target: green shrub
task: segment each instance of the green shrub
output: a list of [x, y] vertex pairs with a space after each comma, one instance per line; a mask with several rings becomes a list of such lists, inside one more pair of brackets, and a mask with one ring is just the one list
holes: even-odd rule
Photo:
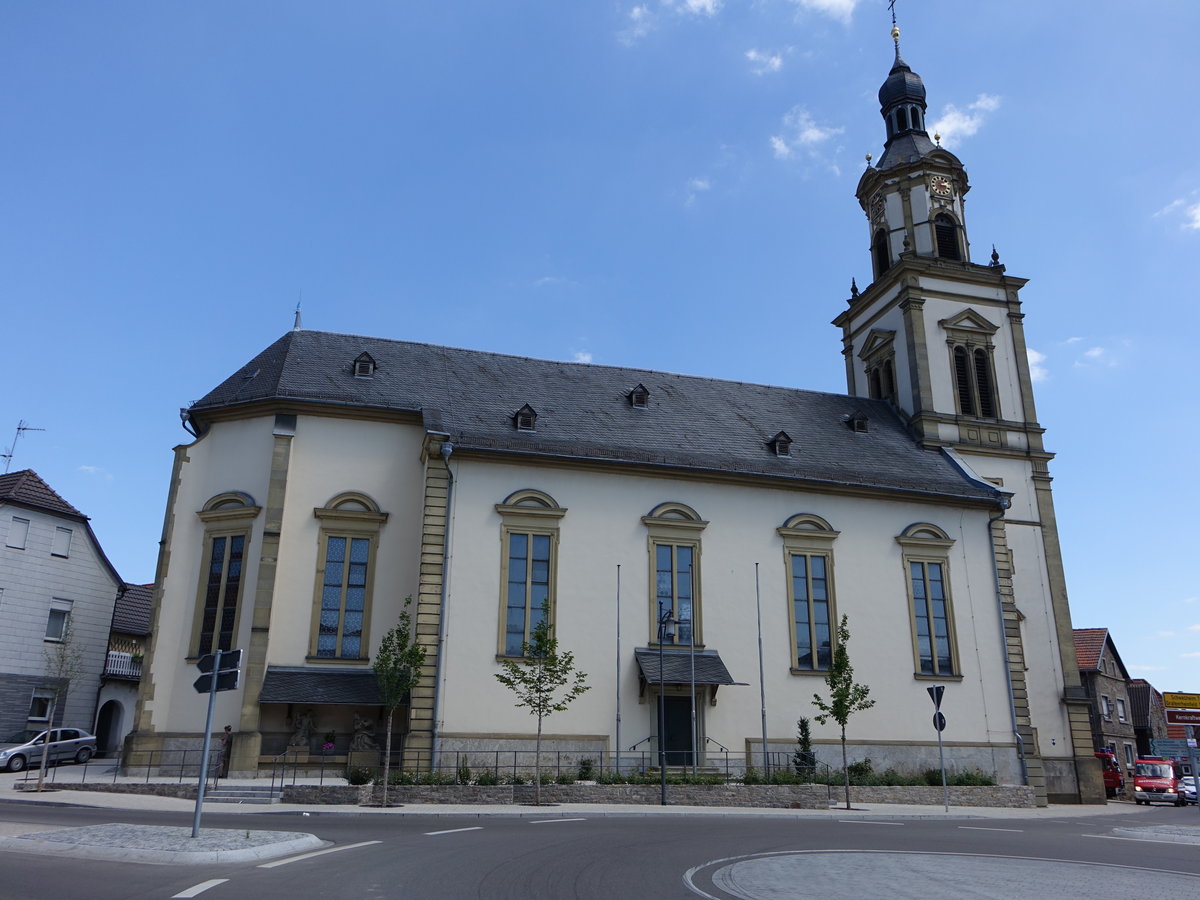
[[374, 772], [369, 767], [349, 767], [345, 772], [344, 776], [350, 785], [364, 785], [370, 783], [374, 780]]
[[742, 783], [748, 785], [755, 785], [762, 784], [764, 780], [761, 774], [758, 770], [752, 767], [747, 767], [744, 772], [741, 779]]
[[528, 783], [526, 777], [518, 773], [513, 773], [515, 774], [505, 776], [502, 783], [514, 785], [523, 785]]
[[592, 759], [580, 759], [578, 766], [578, 773], [577, 778], [581, 781], [586, 781], [595, 780], [594, 763]]
[[457, 783], [463, 785], [471, 784], [472, 774], [467, 759], [463, 758], [458, 766], [457, 775]]
[[555, 783], [562, 785], [567, 785], [576, 783], [577, 779], [574, 774], [567, 772], [561, 772], [554, 779]]
[[963, 786], [994, 786], [996, 783], [994, 776], [986, 774], [977, 770], [970, 770], [961, 772], [947, 778], [948, 785]]
[[494, 786], [500, 784], [500, 779], [496, 772], [488, 770], [480, 773], [476, 780], [476, 784], [483, 786]]
[[868, 779], [873, 773], [872, 760], [868, 757], [863, 760], [851, 763], [846, 768], [852, 783], [856, 783], [855, 779]]

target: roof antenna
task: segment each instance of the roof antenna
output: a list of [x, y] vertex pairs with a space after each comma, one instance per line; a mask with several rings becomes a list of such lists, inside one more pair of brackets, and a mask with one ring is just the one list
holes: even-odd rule
[[44, 431], [47, 429], [30, 426], [24, 420], [20, 420], [17, 427], [13, 442], [6, 452], [0, 455], [5, 461], [4, 474], [8, 474], [17, 443], [22, 434], [27, 431]]
[[298, 331], [302, 330], [301, 317], [301, 311], [302, 291], [301, 294], [301, 299], [297, 302], [294, 315], [294, 321], [293, 330]]

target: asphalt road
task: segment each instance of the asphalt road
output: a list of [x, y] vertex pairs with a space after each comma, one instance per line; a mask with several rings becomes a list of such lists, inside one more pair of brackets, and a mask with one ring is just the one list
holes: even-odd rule
[[[560, 806], [554, 818], [384, 817], [357, 814], [301, 815], [205, 813], [204, 827], [311, 832], [335, 845], [326, 851], [260, 863], [164, 866], [6, 853], [0, 859], [0, 897], [4, 900], [156, 900], [195, 896], [210, 900], [295, 900], [299, 898], [472, 898], [527, 900], [534, 898], [708, 898], [747, 900], [813, 897], [964, 898], [1142, 898], [1200, 896], [1200, 846], [1118, 838], [1112, 830], [1119, 825], [1180, 824], [1188, 810], [1164, 808], [1130, 817], [1110, 814], [1066, 819], [1004, 819], [788, 820], [752, 817], [564, 817]], [[34, 809], [20, 808], [20, 818], [54, 827], [121, 822], [162, 825], [191, 825], [184, 814], [51, 806]], [[0, 803], [0, 821], [16, 813], [13, 806]]]

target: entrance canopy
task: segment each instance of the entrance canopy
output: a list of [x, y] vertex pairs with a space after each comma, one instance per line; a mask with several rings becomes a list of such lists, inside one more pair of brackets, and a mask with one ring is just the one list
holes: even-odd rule
[[259, 703], [282, 703], [378, 706], [383, 704], [375, 674], [372, 670], [341, 671], [324, 669], [293, 667], [268, 667], [259, 697]]
[[647, 684], [664, 685], [711, 685], [715, 694], [716, 686], [742, 684], [733, 679], [716, 650], [664, 649], [662, 655], [662, 667], [660, 672], [658, 649], [636, 648], [635, 657], [639, 666], [642, 690]]

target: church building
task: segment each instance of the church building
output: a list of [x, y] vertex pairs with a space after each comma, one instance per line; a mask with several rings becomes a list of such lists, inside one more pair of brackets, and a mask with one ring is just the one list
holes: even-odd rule
[[[1104, 802], [1075, 651], [1042, 429], [1036, 415], [1019, 293], [1025, 282], [998, 262], [973, 263], [963, 200], [970, 187], [963, 163], [927, 133], [925, 84], [902, 59], [895, 30], [896, 59], [878, 95], [887, 133], [882, 156], [862, 175], [856, 194], [867, 220], [873, 282], [831, 312], [841, 333], [848, 392], [832, 394], [620, 367], [552, 361], [297, 328], [278, 339], [182, 413], [192, 440], [176, 448], [155, 587], [153, 637], [129, 750], [199, 746], [206, 700], [193, 690], [197, 658], [218, 649], [243, 649], [240, 686], [217, 696], [218, 721], [237, 731], [231, 774], [251, 775], [281, 752], [342, 754], [372, 720], [382, 747], [384, 720], [371, 664], [382, 635], [397, 622], [407, 599], [428, 658], [420, 682], [394, 720], [405, 767], [428, 770], [461, 752], [531, 751], [537, 722], [494, 677], [522, 648], [547, 609], [561, 649], [570, 650], [592, 689], [548, 720], [543, 749], [598, 760], [654, 758], [661, 745], [671, 764], [761, 766], [763, 744], [786, 760], [830, 664], [839, 619], [848, 616], [856, 680], [869, 686], [876, 705], [848, 722], [849, 758], [912, 772], [938, 766], [938, 744], [927, 687], [942, 685], [948, 768], [993, 773], [1001, 784], [1031, 785], [1039, 801]], [[812, 725], [818, 759], [841, 767], [837, 726]]]

